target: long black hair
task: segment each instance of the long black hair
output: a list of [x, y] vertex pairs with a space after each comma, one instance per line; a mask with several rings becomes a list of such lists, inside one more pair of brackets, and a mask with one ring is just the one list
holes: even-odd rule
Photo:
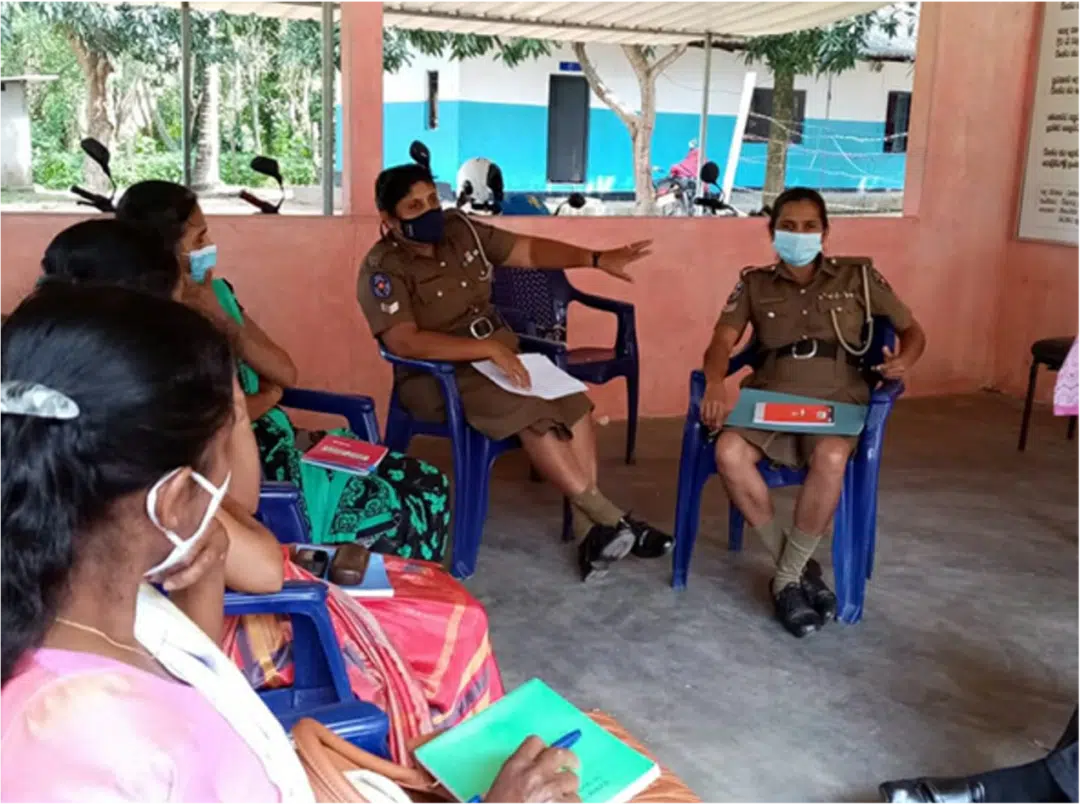
[[159, 180], [149, 180], [134, 184], [125, 191], [117, 206], [116, 219], [151, 229], [175, 255], [179, 241], [183, 236], [186, 225], [198, 203], [197, 195], [189, 189], [176, 183]]
[[829, 227], [828, 217], [825, 200], [818, 191], [805, 187], [793, 187], [784, 191], [777, 197], [769, 210], [769, 232], [774, 233], [783, 207], [788, 203], [802, 201], [810, 201], [817, 207], [821, 222], [823, 231], [827, 231]]
[[[203, 468], [212, 439], [232, 418], [233, 363], [228, 341], [208, 320], [179, 303], [122, 288], [46, 283], [22, 303], [3, 324], [0, 370], [6, 390], [33, 382], [65, 394], [79, 407], [77, 418], [61, 420], [6, 413], [0, 419], [0, 489], [3, 540], [0, 555], [2, 643], [0, 681], [6, 684], [21, 657], [40, 643], [63, 602], [71, 572], [93, 542], [111, 530], [97, 527], [108, 519], [117, 499], [152, 486], [161, 476], [178, 467]], [[110, 552], [93, 550], [95, 557]]]
[[113, 219], [95, 218], [75, 224], [59, 233], [48, 246], [42, 261], [43, 274], [47, 280], [122, 286], [162, 296], [170, 296], [180, 280], [180, 268], [175, 254], [153, 233], [129, 223]]

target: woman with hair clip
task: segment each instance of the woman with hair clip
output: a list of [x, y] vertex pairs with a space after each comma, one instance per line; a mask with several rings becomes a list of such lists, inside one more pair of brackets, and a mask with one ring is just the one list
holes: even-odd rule
[[213, 277], [218, 255], [196, 195], [186, 187], [165, 181], [143, 181], [128, 188], [117, 205], [117, 219], [149, 229], [179, 259], [181, 268], [180, 300], [205, 314], [228, 336], [239, 358], [238, 369], [267, 480], [291, 482], [301, 489], [312, 543], [357, 542], [373, 551], [441, 563], [448, 538], [450, 518], [447, 478], [436, 468], [420, 460], [391, 452], [368, 478], [302, 464], [297, 431], [279, 404], [283, 389], [296, 383], [297, 370], [288, 354], [261, 329], [239, 303], [229, 282]]
[[[279, 722], [209, 637], [220, 629], [229, 540], [219, 507], [230, 486], [228, 443], [238, 404], [232, 355], [225, 338], [200, 315], [172, 301], [114, 287], [80, 288], [50, 282], [20, 305], [3, 325], [0, 395], [2, 654], [0, 661], [0, 775], [3, 801], [264, 802], [314, 802], [309, 780]], [[578, 791], [572, 756], [529, 740], [504, 766], [487, 796], [492, 802], [556, 802]], [[160, 582], [173, 599], [165, 598], [146, 582]]]
[[[409, 741], [434, 729], [448, 728], [503, 696], [502, 681], [489, 637], [486, 611], [461, 584], [436, 565], [386, 556], [386, 570], [395, 589], [394, 598], [359, 602], [331, 584], [327, 604], [355, 694], [398, 716], [392, 719], [390, 741], [395, 757], [403, 757]], [[176, 257], [146, 231], [117, 220], [91, 219], [63, 230], [48, 246], [42, 263], [45, 286], [64, 283], [109, 284], [145, 289], [161, 296], [179, 297], [183, 286]], [[232, 480], [223, 504], [230, 540], [226, 585], [240, 592], [270, 592], [281, 588], [282, 579], [313, 578], [292, 561], [290, 553], [254, 517], [258, 502], [260, 478], [257, 450], [241, 395], [227, 446]], [[255, 688], [286, 686], [292, 682], [291, 632], [287, 618], [265, 615], [226, 619], [221, 643]]]

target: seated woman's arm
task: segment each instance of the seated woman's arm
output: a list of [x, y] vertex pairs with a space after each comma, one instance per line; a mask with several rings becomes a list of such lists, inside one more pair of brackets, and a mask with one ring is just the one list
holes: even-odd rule
[[270, 531], [230, 498], [226, 497], [216, 517], [229, 535], [229, 547], [225, 562], [225, 585], [228, 589], [248, 593], [270, 593], [279, 591], [282, 587], [284, 576], [284, 558], [281, 545]]
[[246, 408], [250, 421], [255, 421], [262, 417], [279, 403], [283, 394], [283, 387], [261, 378], [259, 392], [246, 396]]

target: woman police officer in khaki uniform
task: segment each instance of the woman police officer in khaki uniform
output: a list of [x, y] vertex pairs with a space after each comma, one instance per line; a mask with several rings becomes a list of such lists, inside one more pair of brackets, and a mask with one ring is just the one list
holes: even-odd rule
[[[518, 435], [536, 470], [572, 501], [575, 535], [580, 539], [579, 564], [584, 581], [603, 573], [611, 563], [629, 554], [655, 559], [669, 552], [673, 538], [628, 515], [598, 491], [595, 435], [591, 419], [592, 404], [583, 393], [551, 401], [505, 392], [470, 366], [473, 361], [490, 359], [519, 386], [528, 387], [528, 372], [517, 356], [517, 337], [505, 326], [490, 300], [493, 265], [533, 268], [590, 266], [627, 281], [626, 266], [648, 254], [648, 241], [612, 250], [593, 251], [550, 240], [512, 234], [471, 219], [456, 210], [442, 211], [430, 170], [414, 163], [383, 170], [376, 182], [376, 198], [385, 233], [367, 255], [359, 273], [357, 295], [373, 334], [391, 351], [404, 357], [454, 362], [464, 413], [470, 425], [492, 439]], [[419, 373], [398, 376], [400, 401], [419, 419], [437, 420], [444, 416], [442, 396], [433, 377]]]
[[[724, 384], [729, 358], [748, 324], [752, 326], [765, 358], [748, 383], [749, 387], [858, 404], [868, 403], [868, 386], [859, 369], [860, 358], [868, 349], [870, 339], [860, 340], [872, 314], [887, 316], [900, 336], [901, 348], [876, 369], [885, 378], [901, 378], [926, 348], [923, 330], [868, 258], [826, 258], [821, 250], [829, 228], [825, 203], [817, 191], [795, 187], [778, 196], [770, 216], [769, 229], [779, 261], [771, 266], [744, 269], [720, 316], [704, 358], [707, 387], [702, 406], [703, 423], [718, 430], [735, 402], [727, 398]], [[792, 434], [724, 427], [716, 441], [716, 463], [730, 497], [777, 562], [772, 587], [778, 620], [798, 638], [815, 630], [836, 614], [836, 598], [823, 581], [821, 567], [810, 557], [826, 531], [838, 502], [847, 462], [858, 439], [844, 436]], [[786, 534], [777, 526], [769, 491], [755, 465], [764, 457], [780, 465], [809, 467], [797, 500], [793, 528]]]

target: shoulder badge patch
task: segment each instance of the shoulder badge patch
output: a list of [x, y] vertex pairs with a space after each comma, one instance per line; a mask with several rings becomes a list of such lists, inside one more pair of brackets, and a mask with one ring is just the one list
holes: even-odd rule
[[370, 284], [373, 295], [377, 298], [382, 299], [387, 299], [392, 295], [393, 291], [392, 283], [390, 278], [386, 273], [378, 272], [372, 275], [370, 279]]
[[723, 311], [727, 313], [733, 312], [737, 308], [739, 300], [745, 291], [745, 284], [741, 278], [734, 287], [725, 304]]
[[869, 272], [871, 279], [880, 286], [887, 290], [891, 291], [892, 290], [890, 285], [884, 277], [876, 268], [870, 267]]

